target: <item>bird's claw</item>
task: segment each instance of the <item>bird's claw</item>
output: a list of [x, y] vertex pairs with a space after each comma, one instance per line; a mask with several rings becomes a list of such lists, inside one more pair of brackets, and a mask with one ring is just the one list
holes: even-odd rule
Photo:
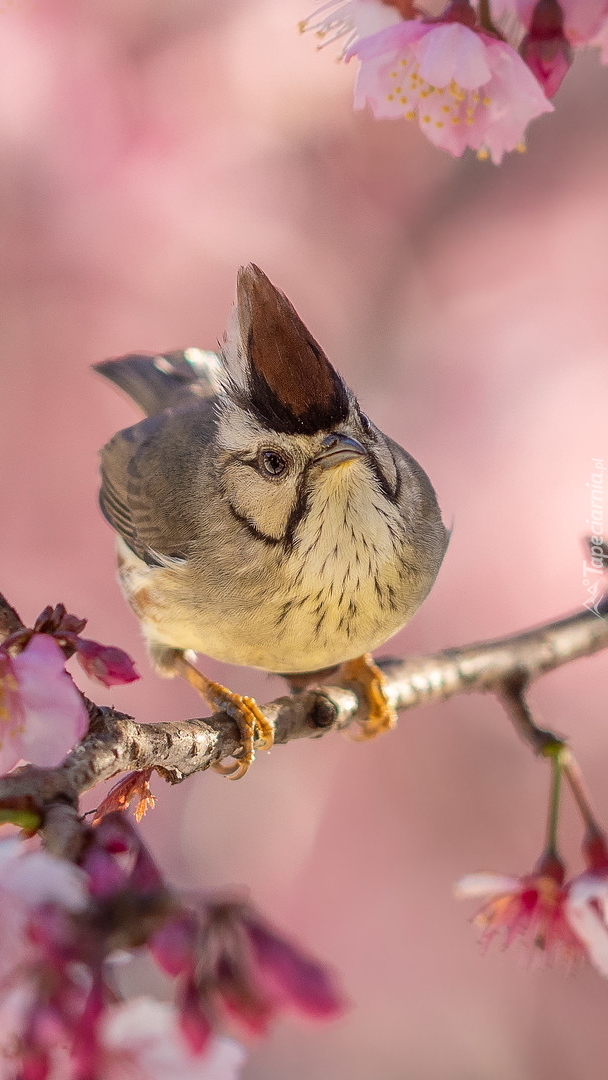
[[213, 764], [214, 770], [234, 780], [238, 779], [245, 775], [255, 758], [255, 749], [269, 750], [274, 741], [274, 725], [268, 721], [253, 698], [232, 693], [217, 684], [213, 684], [214, 689], [222, 692], [212, 701], [207, 698], [211, 704], [226, 711], [237, 723], [242, 741], [242, 747], [233, 765], [225, 765], [220, 761]]
[[176, 672], [184, 677], [201, 695], [214, 710], [227, 712], [237, 724], [242, 742], [242, 749], [236, 752], [234, 764], [225, 765], [220, 761], [213, 763], [211, 767], [217, 772], [234, 780], [241, 778], [248, 770], [255, 757], [255, 747], [265, 750], [270, 749], [274, 741], [274, 725], [263, 714], [253, 698], [236, 694], [205, 676], [188, 660], [182, 654], [175, 658], [174, 664]]
[[339, 673], [340, 681], [359, 683], [363, 687], [368, 709], [367, 718], [361, 722], [357, 731], [349, 731], [349, 736], [356, 741], [367, 741], [390, 730], [395, 726], [397, 719], [396, 711], [389, 702], [384, 688], [386, 679], [383, 673], [373, 660], [370, 654], [365, 654], [340, 666]]

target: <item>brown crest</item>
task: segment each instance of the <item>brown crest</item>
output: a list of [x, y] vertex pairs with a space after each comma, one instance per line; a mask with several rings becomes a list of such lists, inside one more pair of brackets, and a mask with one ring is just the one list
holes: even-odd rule
[[237, 316], [245, 345], [249, 370], [249, 398], [247, 405], [267, 424], [277, 431], [311, 434], [320, 430], [329, 430], [346, 419], [349, 409], [348, 395], [343, 382], [288, 300], [258, 267], [252, 264], [239, 270], [237, 281]]

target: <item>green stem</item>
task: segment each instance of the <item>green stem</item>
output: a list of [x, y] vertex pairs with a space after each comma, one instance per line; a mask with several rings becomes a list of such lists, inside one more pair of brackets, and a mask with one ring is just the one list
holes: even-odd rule
[[559, 752], [551, 756], [552, 777], [549, 801], [547, 825], [546, 852], [557, 856], [557, 836], [563, 768], [563, 752]]

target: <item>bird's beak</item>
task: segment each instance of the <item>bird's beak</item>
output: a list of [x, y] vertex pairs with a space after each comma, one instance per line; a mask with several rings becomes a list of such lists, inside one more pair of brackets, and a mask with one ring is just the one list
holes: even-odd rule
[[362, 444], [355, 439], [344, 434], [332, 433], [323, 439], [321, 450], [314, 460], [322, 469], [326, 469], [349, 462], [366, 455], [366, 451]]

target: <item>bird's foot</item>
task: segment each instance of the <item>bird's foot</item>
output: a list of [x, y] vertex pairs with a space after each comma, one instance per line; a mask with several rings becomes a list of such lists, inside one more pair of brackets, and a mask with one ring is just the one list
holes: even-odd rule
[[384, 688], [386, 681], [385, 676], [369, 654], [365, 654], [360, 657], [346, 662], [340, 666], [338, 674], [340, 682], [357, 682], [363, 687], [368, 707], [368, 717], [361, 723], [358, 731], [351, 734], [352, 738], [359, 741], [369, 740], [392, 729], [397, 721], [396, 711], [389, 702]]
[[237, 723], [242, 741], [242, 750], [237, 752], [238, 758], [233, 765], [225, 765], [220, 761], [213, 763], [212, 768], [223, 775], [235, 780], [245, 775], [255, 758], [255, 748], [269, 750], [274, 741], [274, 726], [263, 714], [253, 698], [236, 694], [205, 676], [188, 660], [182, 655], [175, 657], [175, 671], [189, 682], [215, 711], [226, 711]]

